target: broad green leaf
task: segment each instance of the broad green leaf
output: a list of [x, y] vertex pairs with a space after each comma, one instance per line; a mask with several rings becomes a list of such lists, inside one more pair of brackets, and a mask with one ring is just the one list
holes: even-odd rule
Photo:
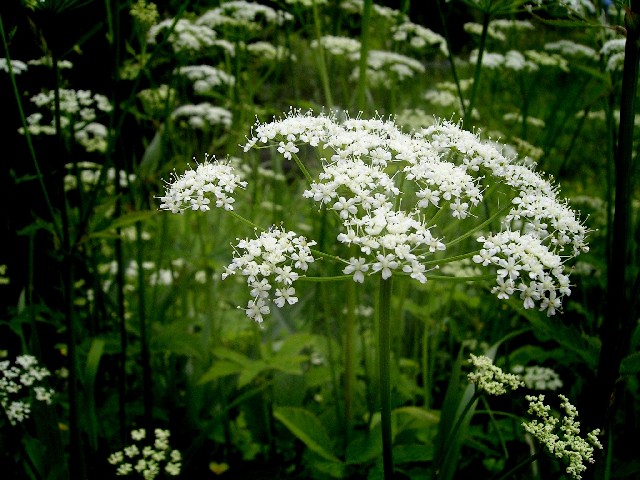
[[303, 349], [315, 345], [318, 341], [317, 336], [309, 333], [295, 333], [297, 334], [288, 335], [274, 354], [274, 356], [280, 355], [283, 356], [287, 356], [297, 354]]
[[163, 325], [156, 325], [152, 334], [150, 346], [153, 350], [174, 353], [172, 354], [196, 357], [202, 360], [207, 356], [193, 334], [189, 333], [181, 322], [174, 322], [174, 323]]
[[634, 352], [623, 359], [621, 363], [620, 370], [620, 375], [634, 375], [640, 372], [640, 352]]
[[393, 452], [394, 463], [398, 464], [422, 462], [429, 462], [433, 460], [434, 456], [434, 449], [432, 445], [417, 444], [413, 445], [394, 445]]
[[262, 372], [270, 369], [269, 365], [265, 361], [261, 360], [255, 360], [250, 363], [243, 366], [240, 375], [238, 379], [238, 388], [241, 388], [245, 386], [255, 379]]
[[158, 214], [156, 211], [138, 211], [123, 215], [111, 221], [99, 230], [93, 231], [89, 234], [92, 238], [101, 237], [112, 238], [116, 233], [116, 229], [128, 227], [135, 224], [135, 223], [145, 221]]
[[220, 360], [215, 362], [211, 368], [206, 372], [202, 376], [199, 380], [197, 384], [201, 384], [213, 381], [219, 378], [227, 376], [241, 373], [243, 367], [235, 362], [224, 360]]
[[213, 354], [218, 358], [232, 361], [241, 365], [247, 365], [253, 361], [243, 354], [238, 352], [237, 351], [222, 347], [218, 347], [213, 350]]
[[349, 464], [356, 464], [358, 465], [367, 463], [381, 456], [382, 452], [382, 438], [378, 421], [378, 425], [371, 429], [371, 431], [361, 433], [348, 444], [346, 451], [346, 462]]
[[329, 436], [324, 426], [318, 418], [312, 413], [304, 408], [294, 407], [279, 407], [274, 410], [274, 416], [292, 433], [308, 447], [308, 448], [322, 457], [333, 462], [342, 463], [332, 452], [331, 443]]

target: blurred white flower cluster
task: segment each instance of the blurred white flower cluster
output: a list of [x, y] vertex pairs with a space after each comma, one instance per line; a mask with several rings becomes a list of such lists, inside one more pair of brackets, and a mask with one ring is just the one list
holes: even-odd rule
[[[108, 129], [104, 124], [97, 122], [100, 112], [105, 113], [111, 112], [112, 107], [107, 97], [101, 94], [95, 94], [88, 90], [59, 89], [60, 101], [60, 126], [64, 133], [71, 136], [89, 152], [105, 152], [107, 147]], [[56, 129], [53, 116], [55, 108], [54, 91], [40, 93], [30, 98], [31, 102], [43, 111], [35, 112], [27, 117], [27, 129], [31, 135], [56, 135]], [[19, 131], [24, 134], [24, 129], [20, 127]]]
[[8, 360], [0, 361], [0, 403], [9, 422], [13, 425], [20, 423], [30, 417], [32, 401], [43, 402], [47, 405], [51, 404], [54, 390], [46, 386], [44, 380], [52, 374], [45, 367], [41, 367], [35, 357], [31, 355], [21, 355], [16, 357], [14, 364]]
[[179, 450], [171, 449], [169, 443], [170, 431], [157, 428], [154, 431], [154, 438], [151, 444], [144, 445], [147, 435], [144, 429], [133, 430], [130, 435], [134, 443], [110, 455], [107, 461], [112, 465], [117, 466], [116, 475], [120, 476], [131, 475], [136, 473], [145, 480], [153, 480], [163, 472], [171, 476], [176, 476], [180, 474], [182, 457]]

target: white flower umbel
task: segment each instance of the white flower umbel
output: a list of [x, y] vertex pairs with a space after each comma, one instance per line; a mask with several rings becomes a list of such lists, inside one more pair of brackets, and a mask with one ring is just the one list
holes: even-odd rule
[[31, 411], [31, 405], [34, 400], [50, 405], [55, 391], [44, 385], [45, 378], [51, 375], [48, 369], [40, 366], [36, 358], [31, 355], [21, 355], [16, 358], [14, 363], [6, 360], [0, 362], [0, 404], [7, 418], [13, 426], [29, 418]]
[[[335, 212], [342, 225], [336, 239], [343, 244], [357, 247], [361, 252], [345, 264], [344, 274], [353, 274], [354, 281], [361, 282], [368, 275], [379, 273], [385, 277], [395, 274], [409, 275], [424, 284], [430, 267], [448, 262], [440, 252], [470, 236], [481, 244], [478, 250], [463, 253], [478, 265], [492, 269], [496, 275], [495, 295], [504, 300], [518, 294], [525, 308], [538, 308], [553, 316], [560, 307], [563, 296], [570, 294], [570, 281], [563, 263], [588, 249], [585, 241], [587, 230], [566, 202], [558, 198], [558, 190], [552, 183], [515, 158], [505, 157], [497, 144], [482, 141], [478, 135], [464, 130], [457, 124], [443, 120], [412, 134], [403, 133], [391, 120], [358, 118], [340, 121], [333, 115], [316, 115], [292, 109], [285, 117], [265, 123], [257, 122], [244, 150], [273, 145], [285, 159], [295, 160], [310, 183], [303, 196]], [[315, 179], [297, 155], [303, 143], [315, 148], [320, 156], [322, 169]], [[447, 242], [440, 226], [453, 227], [456, 222], [464, 222], [466, 232], [458, 232]], [[500, 226], [498, 231], [479, 234], [491, 224]], [[491, 214], [484, 207], [490, 206]]]
[[470, 354], [470, 363], [475, 367], [474, 371], [468, 374], [468, 380], [476, 385], [477, 390], [492, 395], [504, 395], [508, 390], [514, 390], [525, 385], [521, 378], [517, 375], [503, 372], [501, 368], [496, 366], [490, 358], [485, 356], [477, 356]]
[[252, 298], [244, 309], [247, 316], [258, 323], [262, 323], [265, 315], [270, 313], [269, 299], [279, 307], [295, 304], [298, 300], [293, 284], [300, 277], [300, 273], [306, 272], [310, 263], [315, 261], [310, 249], [316, 242], [307, 240], [302, 236], [298, 236], [293, 232], [278, 228], [273, 226], [270, 230], [262, 232], [253, 239], [240, 239], [234, 250], [234, 257], [232, 262], [225, 270], [222, 277], [224, 279], [237, 273], [245, 277]]
[[206, 211], [210, 209], [211, 201], [217, 207], [232, 211], [235, 200], [232, 195], [237, 188], [245, 188], [247, 184], [228, 162], [218, 160], [205, 154], [205, 162], [197, 165], [196, 170], [190, 169], [180, 176], [174, 175], [173, 181], [168, 184], [164, 196], [159, 197], [161, 203], [160, 208], [175, 213], [181, 213], [188, 209]]
[[515, 374], [521, 375], [527, 388], [535, 390], [549, 390], [553, 391], [563, 387], [563, 383], [557, 372], [550, 368], [536, 365], [532, 366], [515, 365], [512, 370]]
[[564, 395], [558, 395], [561, 401], [560, 408], [563, 414], [560, 418], [552, 415], [550, 406], [544, 404], [545, 395], [531, 396], [525, 396], [529, 403], [528, 413], [538, 418], [523, 423], [524, 429], [542, 444], [547, 451], [567, 464], [566, 471], [573, 479], [582, 479], [582, 474], [586, 469], [584, 462], [594, 463], [593, 453], [595, 448], [602, 449], [602, 445], [599, 440], [600, 430], [596, 429], [586, 435], [586, 439], [580, 436], [580, 423], [577, 419], [578, 415], [577, 410]]
[[179, 450], [171, 449], [169, 443], [170, 431], [157, 428], [154, 431], [154, 438], [145, 442], [147, 435], [145, 429], [139, 429], [131, 431], [131, 437], [134, 443], [110, 455], [107, 460], [112, 465], [116, 467], [116, 476], [122, 476], [135, 474], [146, 480], [153, 480], [163, 472], [170, 476], [179, 476], [181, 469], [182, 456]]

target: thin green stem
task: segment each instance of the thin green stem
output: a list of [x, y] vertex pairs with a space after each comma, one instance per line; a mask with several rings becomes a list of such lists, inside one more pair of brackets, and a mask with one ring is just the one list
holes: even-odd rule
[[352, 409], [355, 381], [355, 332], [356, 320], [355, 316], [357, 292], [355, 282], [351, 281], [347, 283], [346, 296], [347, 294], [347, 309], [345, 317], [344, 332], [344, 394], [345, 448], [349, 441], [349, 434], [352, 422]]
[[[38, 162], [36, 153], [28, 127], [21, 100], [14, 73], [12, 68], [10, 55], [3, 24], [2, 15], [0, 15], [0, 33], [7, 63], [8, 70], [13, 93], [17, 106], [28, 149], [33, 162], [39, 184], [41, 188], [45, 202], [52, 220], [56, 220], [55, 210], [49, 196], [40, 167]], [[52, 224], [58, 237], [61, 238], [62, 236], [57, 222], [53, 221]]]
[[460, 242], [473, 235], [477, 232], [481, 230], [488, 225], [490, 225], [493, 221], [506, 212], [512, 208], [512, 205], [508, 204], [506, 206], [500, 209], [492, 216], [483, 222], [479, 224], [471, 229], [466, 231], [465, 233], [451, 241], [446, 243], [447, 249], [454, 245]]
[[379, 380], [380, 402], [382, 437], [383, 451], [383, 464], [384, 480], [393, 480], [392, 432], [391, 427], [391, 400], [390, 395], [391, 391], [390, 376], [390, 328], [391, 318], [390, 314], [391, 306], [391, 295], [392, 277], [386, 279], [380, 278], [378, 305], [378, 346]]
[[307, 169], [296, 154], [292, 152], [292, 157], [294, 161], [305, 177], [307, 181], [311, 184], [314, 182], [313, 178]]
[[358, 109], [362, 112], [364, 112], [366, 107], [366, 91], [367, 79], [368, 59], [369, 45], [370, 27], [371, 13], [373, 1], [371, 0], [364, 0], [363, 11], [361, 23], [360, 52], [358, 86], [357, 94], [358, 104]]
[[436, 0], [440, 20], [447, 46], [448, 59], [454, 81], [460, 101], [462, 117], [466, 119], [466, 111], [465, 104], [461, 86], [454, 59], [453, 57], [452, 48], [448, 31], [447, 24], [441, 4], [442, 0]]
[[321, 82], [324, 93], [326, 103], [327, 103], [326, 107], [331, 108], [333, 107], [333, 102], [330, 83], [325, 58], [325, 51], [321, 42], [322, 36], [322, 25], [317, 4], [314, 0], [312, 3], [312, 12], [314, 21], [315, 35], [318, 44], [317, 51], [318, 49], [317, 59]]
[[531, 455], [503, 474], [496, 480], [505, 480], [513, 478], [514, 474], [518, 472], [540, 458], [542, 452], [538, 452], [532, 455]]
[[476, 62], [473, 82], [472, 89], [467, 108], [464, 109], [465, 113], [464, 117], [465, 123], [471, 120], [473, 109], [474, 108], [477, 94], [482, 70], [482, 61], [486, 45], [486, 41], [488, 33], [488, 27], [490, 19], [490, 13], [487, 11], [483, 13], [482, 33], [481, 34], [477, 60]]

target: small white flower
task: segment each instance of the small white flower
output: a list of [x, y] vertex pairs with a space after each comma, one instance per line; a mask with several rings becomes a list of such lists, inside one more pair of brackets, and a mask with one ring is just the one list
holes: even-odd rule
[[353, 280], [358, 283], [364, 283], [364, 275], [369, 269], [369, 265], [366, 264], [366, 259], [361, 257], [356, 259], [355, 257], [351, 257], [349, 261], [349, 265], [343, 269], [343, 273], [348, 275], [353, 273]]

